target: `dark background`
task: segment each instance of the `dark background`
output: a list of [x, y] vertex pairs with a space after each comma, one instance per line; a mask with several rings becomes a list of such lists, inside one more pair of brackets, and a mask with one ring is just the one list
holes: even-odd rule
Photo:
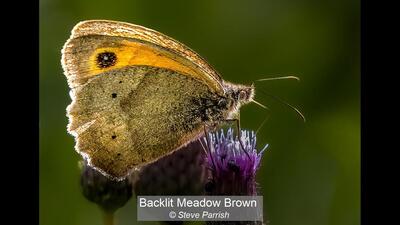
[[[269, 143], [270, 147], [264, 156], [258, 178], [264, 198], [264, 209], [271, 225], [347, 225], [360, 224], [360, 55], [360, 26], [359, 0], [320, 1], [306, 0], [293, 0], [241, 1], [237, 0], [201, 1], [136, 1], [40, 0], [40, 213], [40, 225], [102, 224], [101, 215], [97, 207], [82, 196], [79, 185], [80, 172], [77, 165], [80, 157], [73, 149], [74, 144], [73, 137], [66, 133], [67, 118], [64, 110], [70, 102], [67, 83], [60, 64], [60, 51], [72, 28], [78, 21], [90, 19], [107, 19], [124, 21], [141, 25], [157, 30], [182, 42], [202, 55], [226, 80], [238, 83], [250, 83], [257, 79], [282, 75], [298, 75], [302, 81], [272, 81], [256, 84], [256, 89], [278, 96], [299, 108], [307, 118], [306, 124], [289, 108], [258, 92], [255, 99], [272, 109], [267, 111], [253, 104], [243, 107], [241, 113], [242, 127], [256, 130], [267, 115], [271, 116], [258, 135], [259, 146]], [[134, 198], [117, 213], [118, 224], [137, 224]]]

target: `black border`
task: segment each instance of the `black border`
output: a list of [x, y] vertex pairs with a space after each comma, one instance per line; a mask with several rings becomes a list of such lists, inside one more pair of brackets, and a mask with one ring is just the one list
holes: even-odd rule
[[2, 49], [1, 60], [2, 64], [1, 81], [2, 102], [1, 107], [2, 116], [1, 121], [2, 136], [1, 155], [1, 183], [2, 223], [7, 224], [39, 224], [39, 218], [39, 95], [39, 1], [7, 1], [2, 4], [2, 20], [1, 27]]
[[399, 40], [395, 33], [398, 31], [398, 7], [389, 5], [385, 1], [374, 5], [372, 1], [362, 0], [361, 5], [361, 223], [373, 225], [378, 224], [396, 224], [398, 220], [397, 215], [398, 203], [394, 199], [395, 193], [399, 191], [396, 184], [399, 176], [397, 167], [399, 158], [395, 156], [399, 148], [396, 142], [399, 138], [396, 124], [399, 119], [397, 107], [399, 101], [396, 95], [399, 90], [399, 83], [395, 80], [398, 75], [398, 50], [394, 50]]

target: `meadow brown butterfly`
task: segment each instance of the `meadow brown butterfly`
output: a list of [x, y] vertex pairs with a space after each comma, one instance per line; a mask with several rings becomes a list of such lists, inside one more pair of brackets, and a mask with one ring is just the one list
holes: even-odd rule
[[103, 173], [114, 178], [123, 178], [131, 170], [153, 161], [181, 147], [202, 135], [205, 125], [214, 126], [226, 120], [231, 119], [236, 115], [241, 105], [253, 101], [255, 87], [229, 83], [223, 80], [217, 72], [203, 59], [191, 49], [167, 36], [153, 30], [140, 26], [122, 22], [99, 20], [91, 20], [78, 23], [73, 29], [70, 37], [62, 48], [62, 65], [69, 84], [72, 103], [66, 108], [69, 119], [68, 130], [76, 139], [75, 149], [87, 160], [89, 164]]

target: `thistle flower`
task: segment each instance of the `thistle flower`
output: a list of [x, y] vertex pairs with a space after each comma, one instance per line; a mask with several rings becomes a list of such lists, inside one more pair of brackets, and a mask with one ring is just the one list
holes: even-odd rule
[[[228, 128], [226, 135], [222, 129], [220, 132], [210, 133], [207, 139], [203, 137], [203, 141], [207, 146], [206, 164], [210, 171], [209, 181], [205, 184], [205, 191], [207, 195], [257, 195], [257, 187], [255, 179], [257, 170], [259, 169], [263, 152], [267, 149], [268, 145], [265, 145], [263, 149], [258, 152], [256, 148], [256, 133], [243, 130], [241, 131], [240, 142], [238, 136], [234, 136], [233, 128]], [[261, 221], [207, 221], [206, 225], [260, 225], [264, 223]]]
[[112, 180], [90, 166], [84, 161], [81, 176], [81, 184], [82, 192], [86, 199], [98, 205], [102, 210], [104, 214], [104, 224], [109, 225], [114, 224], [114, 212], [118, 209], [125, 205], [132, 195], [132, 186], [131, 182], [127, 179], [120, 181]]
[[[203, 188], [207, 178], [206, 170], [203, 165], [204, 164], [203, 149], [200, 140], [196, 140], [170, 154], [165, 156], [150, 164], [142, 168], [138, 174], [131, 174], [138, 177], [134, 185], [135, 195], [199, 195], [203, 194]], [[183, 221], [164, 221], [159, 224], [174, 225], [183, 224]]]
[[203, 188], [207, 178], [206, 172], [203, 166], [204, 154], [200, 141], [196, 140], [170, 154], [165, 156], [150, 164], [143, 167], [138, 174], [137, 182], [135, 182], [134, 189], [136, 195], [199, 195], [203, 194]]
[[208, 152], [207, 150], [206, 160], [208, 168], [210, 169], [211, 175], [208, 182], [205, 186], [206, 193], [210, 195], [257, 195], [255, 177], [261, 161], [262, 155], [268, 146], [267, 144], [259, 153], [256, 148], [256, 133], [243, 130], [241, 131], [240, 142], [238, 136], [234, 136], [233, 128], [229, 128], [225, 135], [223, 130], [213, 133], [209, 133], [208, 138], [209, 139], [203, 138], [203, 142], [207, 146]]

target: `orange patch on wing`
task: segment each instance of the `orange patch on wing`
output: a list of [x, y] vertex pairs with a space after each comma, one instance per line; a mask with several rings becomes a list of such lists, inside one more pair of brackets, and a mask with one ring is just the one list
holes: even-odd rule
[[[165, 68], [185, 74], [200, 78], [202, 77], [197, 70], [192, 66], [184, 64], [184, 60], [178, 57], [171, 53], [154, 47], [146, 44], [136, 42], [122, 41], [123, 47], [110, 47], [100, 48], [95, 51], [91, 57], [89, 61], [89, 76], [93, 76], [106, 71], [132, 65], [144, 65]], [[112, 52], [116, 54], [116, 61], [114, 65], [104, 68], [99, 67], [97, 58], [99, 54], [100, 54], [105, 52]]]

